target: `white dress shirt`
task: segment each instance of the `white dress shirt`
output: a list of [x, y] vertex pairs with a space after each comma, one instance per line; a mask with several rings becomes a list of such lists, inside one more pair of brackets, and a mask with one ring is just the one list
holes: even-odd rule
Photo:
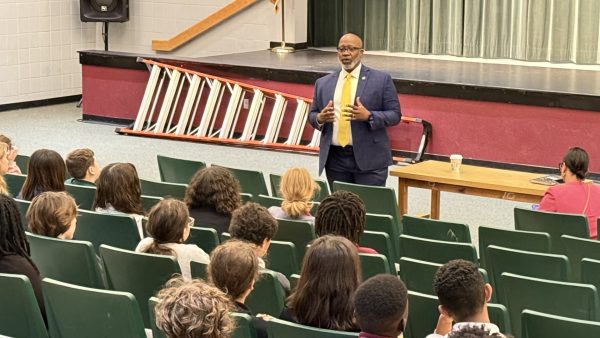
[[[334, 110], [336, 114], [337, 119], [334, 121], [333, 126], [332, 145], [341, 146], [338, 139], [339, 119], [343, 118], [341, 108], [341, 99], [344, 82], [345, 78], [348, 73], [346, 70], [342, 69], [340, 72], [337, 83], [335, 89], [333, 103]], [[351, 101], [354, 105], [355, 101], [355, 97], [361, 70], [363, 64], [359, 64], [354, 70], [350, 72], [351, 76]], [[353, 145], [351, 126], [349, 130], [350, 134], [349, 145]]]

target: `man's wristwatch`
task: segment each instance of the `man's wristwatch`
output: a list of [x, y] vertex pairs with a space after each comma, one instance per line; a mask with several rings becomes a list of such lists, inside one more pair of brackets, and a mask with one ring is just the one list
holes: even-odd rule
[[373, 123], [374, 119], [374, 117], [372, 113], [371, 112], [368, 118], [368, 122], [370, 123]]

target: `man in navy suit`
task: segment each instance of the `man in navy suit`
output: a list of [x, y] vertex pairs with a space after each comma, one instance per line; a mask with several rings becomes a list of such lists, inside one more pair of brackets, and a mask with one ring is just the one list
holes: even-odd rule
[[360, 61], [364, 51], [361, 38], [349, 32], [339, 40], [337, 50], [342, 69], [320, 78], [316, 81], [309, 119], [312, 126], [321, 131], [319, 162], [319, 175], [325, 170], [331, 189], [333, 181], [338, 181], [369, 185], [384, 186], [388, 175], [388, 166], [392, 164], [391, 149], [386, 127], [398, 124], [401, 118], [400, 107], [396, 90], [390, 75], [364, 66]]

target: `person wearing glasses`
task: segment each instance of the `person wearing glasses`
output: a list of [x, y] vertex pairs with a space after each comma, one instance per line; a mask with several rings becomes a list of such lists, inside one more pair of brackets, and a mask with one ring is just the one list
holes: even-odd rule
[[587, 216], [590, 235], [590, 239], [597, 239], [597, 220], [600, 215], [600, 186], [585, 180], [586, 175], [588, 171], [589, 157], [587, 153], [584, 149], [577, 147], [573, 147], [568, 150], [559, 166], [560, 175], [565, 183], [549, 187], [541, 201], [538, 210], [564, 213], [581, 214]]
[[349, 33], [342, 36], [337, 47], [341, 69], [318, 79], [315, 84], [313, 100], [309, 116], [309, 121], [313, 127], [321, 131], [319, 159], [319, 175], [324, 169], [331, 189], [333, 181], [338, 181], [368, 185], [384, 186], [388, 175], [388, 166], [392, 164], [391, 148], [386, 128], [398, 124], [401, 118], [400, 107], [396, 89], [389, 74], [372, 69], [360, 63], [364, 50], [361, 38], [355, 34]]

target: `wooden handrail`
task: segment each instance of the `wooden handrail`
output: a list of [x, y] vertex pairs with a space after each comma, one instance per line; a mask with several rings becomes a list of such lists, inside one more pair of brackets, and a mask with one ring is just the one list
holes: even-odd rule
[[188, 42], [200, 34], [206, 31], [239, 12], [258, 1], [256, 0], [234, 0], [228, 4], [192, 26], [168, 40], [152, 40], [152, 49], [158, 51], [171, 51]]

